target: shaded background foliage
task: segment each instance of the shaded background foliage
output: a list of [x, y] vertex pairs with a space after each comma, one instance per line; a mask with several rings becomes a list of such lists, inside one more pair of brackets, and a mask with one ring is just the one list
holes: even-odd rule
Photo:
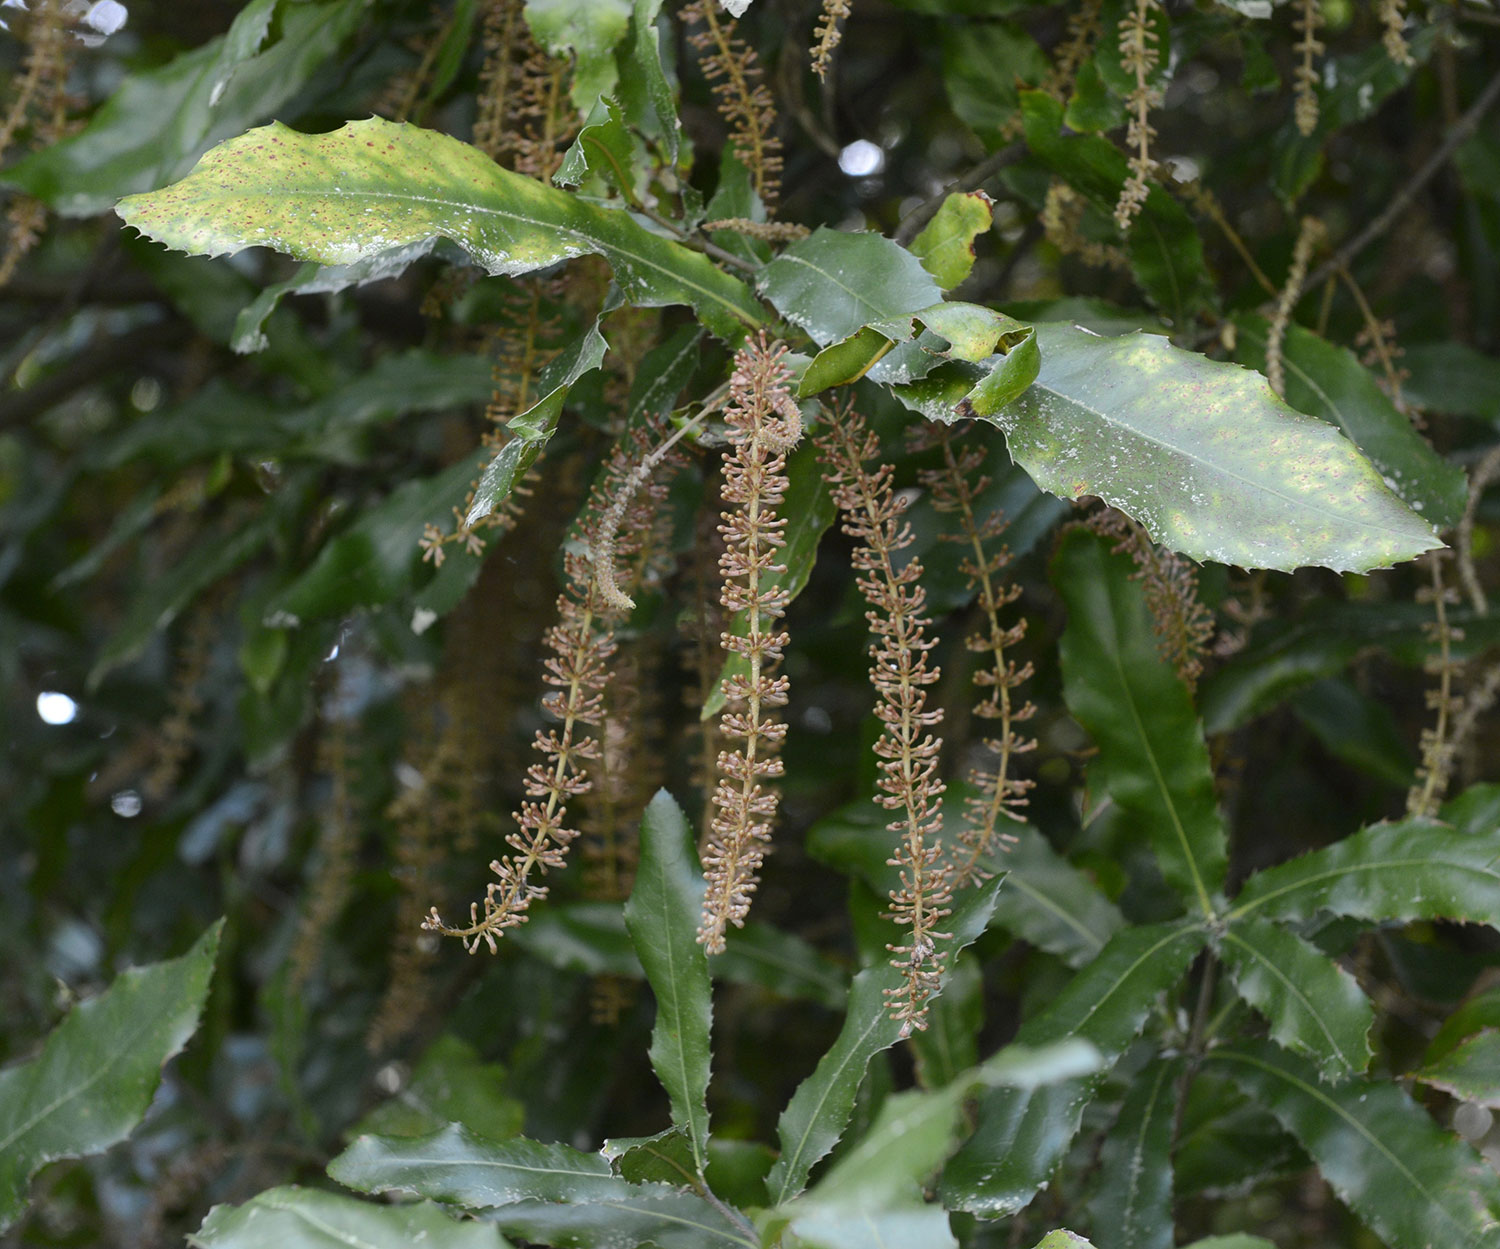
[[[657, 784], [678, 794], [696, 824], [705, 801], [698, 712], [718, 663], [693, 640], [714, 553], [698, 512], [712, 466], [693, 459], [660, 502], [659, 562], [622, 637], [635, 675], [631, 768], [593, 818], [596, 844], [496, 958], [465, 958], [416, 927], [429, 906], [477, 895], [521, 785], [564, 544], [628, 410], [664, 411], [719, 384], [726, 359], [680, 307], [607, 312], [603, 368], [580, 379], [525, 500], [468, 547], [452, 513], [494, 452], [480, 437], [535, 399], [535, 365], [579, 340], [607, 295], [608, 272], [589, 261], [527, 279], [480, 278], [443, 248], [368, 284], [318, 293], [314, 275], [265, 250], [214, 260], [163, 251], [106, 215], [119, 197], [176, 181], [210, 145], [274, 118], [316, 134], [374, 112], [468, 138], [509, 167], [546, 180], [562, 165], [588, 76], [612, 72], [613, 44], [564, 46], [618, 14], [533, 4], [533, 30], [564, 56], [517, 51], [512, 67], [534, 94], [497, 117], [485, 41], [517, 6], [314, 0], [180, 6], [139, 2], [109, 38], [69, 39], [66, 68], [21, 118], [3, 170], [13, 271], [0, 294], [0, 670], [3, 680], [0, 1062], [28, 1059], [73, 1004], [132, 966], [180, 954], [220, 915], [228, 915], [199, 1032], [128, 1145], [41, 1172], [14, 1244], [166, 1243], [199, 1226], [209, 1206], [318, 1177], [357, 1132], [417, 1135], [458, 1119], [480, 1134], [574, 1145], [656, 1132], [667, 1113], [645, 1057], [655, 1010], [619, 912], [633, 873], [633, 824]], [[1444, 529], [1457, 524], [1474, 481], [1465, 591], [1438, 637], [1425, 567], [1354, 576], [1201, 569], [1198, 592], [1219, 630], [1196, 683], [1229, 838], [1226, 894], [1264, 868], [1406, 811], [1442, 655], [1466, 692], [1492, 683], [1493, 504], [1484, 499], [1500, 399], [1500, 134], [1494, 114], [1464, 112], [1495, 93], [1495, 18], [1478, 5], [1422, 5], [1407, 28], [1412, 67], [1391, 59], [1374, 7], [1324, 3], [1318, 125], [1304, 137], [1292, 118], [1293, 6], [1169, 5], [1152, 150], [1190, 190], [1154, 191], [1130, 235], [1111, 224], [1124, 161], [1096, 131], [1118, 132], [1131, 94], [1110, 2], [1071, 92], [1042, 95], [1074, 11], [1056, 4], [858, 3], [826, 84], [807, 72], [812, 6], [759, 0], [740, 29], [766, 69], [784, 149], [777, 220], [914, 236], [923, 204], [959, 178], [996, 201], [959, 297], [1032, 319], [1170, 332], [1175, 344], [1261, 368], [1267, 324], [1307, 215], [1327, 233], [1284, 345], [1287, 401], [1340, 426]], [[880, 955], [886, 847], [878, 841], [863, 616], [842, 537], [829, 533], [787, 618], [793, 684], [783, 814], [751, 926], [715, 968], [715, 1191], [749, 1206], [783, 1107], [838, 1034], [852, 971]], [[1111, 731], [1065, 697], [1057, 647], [1068, 620], [1096, 619], [1074, 564], [1113, 558], [1055, 530], [1070, 506], [1037, 492], [992, 436], [982, 441], [1008, 529], [1039, 748], [1023, 764], [1035, 784], [996, 925], [976, 938], [922, 1043], [879, 1054], [861, 1085], [847, 1141], [859, 1141], [896, 1089], [940, 1087], [1011, 1038], [1123, 924], [1168, 924], [1179, 911], [1139, 819], [1092, 768]], [[1370, 1235], [1310, 1173], [1308, 1157], [1224, 1062], [1204, 1065], [1172, 1120], [1179, 1238], [1249, 1230], [1285, 1245], [1366, 1243]], [[1299, 917], [1298, 938], [1336, 959], [1374, 1002], [1374, 1073], [1407, 1074], [1496, 1025], [1494, 930], [1396, 909], [1410, 924]], [[1095, 1130], [1142, 1124], [1177, 1079], [1129, 1032], [1063, 1173], [1011, 1228], [954, 1223], [974, 1243], [1029, 1243], [1062, 1224], [1111, 1244], [1119, 1135], [1100, 1148]], [[973, 600], [919, 473], [937, 459], [899, 436], [907, 414], [872, 387], [861, 392], [905, 490], [940, 640], [949, 776], [970, 764], [965, 651]], [[681, 80], [684, 191], [724, 218], [758, 207], [683, 23], [669, 18], [663, 58]], [[1196, 1011], [1222, 1011], [1236, 1037], [1266, 1031], [1198, 962], [1158, 1000], [1150, 1027], [1171, 1060]], [[1495, 844], [1493, 726], [1480, 714], [1456, 759], [1451, 820]], [[1439, 1121], [1484, 1144], [1498, 1080], [1408, 1084]], [[813, 546], [832, 518], [804, 451], [790, 514]], [[13, 92], [25, 81], [35, 4], [0, 39]], [[1389, 207], [1395, 214], [1339, 281], [1326, 262]], [[709, 241], [757, 265], [770, 255], [762, 241], [718, 230]], [[1443, 458], [1379, 439], [1409, 415]], [[1408, 202], [1402, 195], [1448, 135], [1461, 136]]]

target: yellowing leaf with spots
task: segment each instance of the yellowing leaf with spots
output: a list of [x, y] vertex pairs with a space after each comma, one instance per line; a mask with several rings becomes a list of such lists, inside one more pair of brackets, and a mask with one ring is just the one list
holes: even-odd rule
[[1155, 540], [1194, 559], [1282, 571], [1315, 564], [1343, 572], [1392, 565], [1442, 545], [1429, 525], [1386, 486], [1378, 470], [1334, 426], [1295, 411], [1277, 397], [1260, 374], [1175, 348], [1159, 336], [1138, 333], [1108, 339], [1068, 324], [1037, 325], [1042, 361], [1039, 377], [1021, 396], [988, 417], [1005, 431], [1011, 455], [1042, 488], [1064, 497], [1098, 496], [1142, 523]]
[[731, 338], [762, 321], [761, 307], [746, 285], [717, 269], [707, 258], [647, 229], [623, 211], [610, 210], [499, 167], [478, 149], [440, 133], [371, 117], [323, 135], [304, 135], [277, 123], [249, 131], [210, 150], [185, 179], [161, 190], [127, 197], [116, 208], [123, 220], [149, 237], [189, 253], [222, 255], [260, 244], [323, 265], [349, 265], [433, 238], [451, 239], [491, 274], [521, 274], [588, 253], [606, 258], [628, 300], [638, 306], [690, 305], [714, 333]]

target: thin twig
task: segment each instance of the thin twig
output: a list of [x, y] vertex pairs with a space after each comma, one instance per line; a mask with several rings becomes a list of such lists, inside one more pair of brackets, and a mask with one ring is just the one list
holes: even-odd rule
[[668, 230], [686, 246], [699, 251], [721, 262], [751, 273], [759, 273], [759, 267], [738, 257], [708, 240], [689, 232], [675, 222], [643, 204], [638, 211], [657, 224]]
[[1455, 150], [1468, 138], [1484, 115], [1500, 98], [1500, 74], [1497, 74], [1462, 117], [1453, 126], [1440, 144], [1416, 172], [1391, 199], [1386, 208], [1359, 233], [1336, 251], [1332, 258], [1312, 273], [1301, 286], [1304, 291], [1313, 288], [1345, 267], [1368, 245], [1387, 231], [1410, 205], [1417, 195], [1447, 162]]

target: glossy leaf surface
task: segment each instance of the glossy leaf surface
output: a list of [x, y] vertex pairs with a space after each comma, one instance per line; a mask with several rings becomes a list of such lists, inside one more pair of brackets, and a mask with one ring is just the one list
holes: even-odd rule
[[946, 197], [937, 212], [911, 243], [910, 250], [944, 290], [952, 289], [969, 276], [975, 262], [975, 239], [990, 230], [993, 223], [993, 203], [983, 191], [952, 193]]
[[655, 795], [642, 818], [640, 837], [641, 853], [634, 889], [624, 909], [625, 922], [658, 1004], [649, 1059], [671, 1100], [673, 1122], [687, 1131], [700, 1175], [707, 1163], [708, 1113], [705, 1100], [710, 1074], [711, 989], [707, 955], [696, 937], [705, 887], [691, 829], [681, 808], [664, 789]]
[[825, 227], [789, 247], [765, 268], [758, 281], [760, 293], [787, 319], [801, 328], [821, 347], [848, 337], [869, 324], [907, 316], [942, 301], [942, 291], [915, 255], [883, 236], [869, 233], [836, 231]]
[[1007, 882], [999, 897], [995, 918], [996, 924], [1061, 959], [1071, 967], [1079, 967], [1097, 955], [1111, 936], [1125, 925], [1124, 917], [1093, 880], [1057, 853], [1042, 834], [1029, 825], [1007, 828], [1018, 841], [1002, 856], [996, 856], [990, 867], [1007, 871]]
[[[1022, 1209], [1046, 1182], [1068, 1149], [1097, 1084], [1097, 1077], [1061, 1082], [1036, 1091], [994, 1090], [980, 1101], [974, 1134], [952, 1159], [943, 1173], [941, 1192], [948, 1206], [995, 1218]], [[1128, 928], [1115, 935], [1096, 959], [1083, 968], [1045, 1009], [1022, 1025], [1017, 1041], [1030, 1046], [1077, 1035], [1095, 1046], [1106, 1064], [1114, 1062], [1136, 1036], [1156, 995], [1177, 982], [1204, 944], [1204, 935], [1194, 924], [1172, 923]]]
[[1029, 391], [991, 417], [1005, 432], [1012, 455], [1043, 488], [1067, 498], [1096, 494], [1142, 523], [1155, 540], [1190, 557], [1253, 568], [1289, 569], [1312, 564], [1340, 570], [1363, 570], [1409, 559], [1440, 544], [1429, 527], [1385, 486], [1378, 471], [1337, 431], [1284, 405], [1258, 374], [1179, 350], [1155, 335], [1130, 335], [1109, 339], [1054, 322], [1037, 326], [1042, 370]]
[[1500, 1029], [1486, 1029], [1468, 1038], [1452, 1050], [1413, 1074], [1413, 1079], [1446, 1092], [1457, 1099], [1475, 1103], [1494, 1109], [1500, 1109]]
[[1355, 1079], [1336, 1086], [1324, 1085], [1304, 1062], [1269, 1044], [1244, 1043], [1234, 1049], [1211, 1052], [1210, 1059], [1275, 1116], [1307, 1150], [1336, 1194], [1391, 1245], [1485, 1246], [1494, 1244], [1494, 1230], [1500, 1219], [1500, 1177], [1472, 1148], [1440, 1128], [1396, 1084]]
[[1235, 900], [1230, 919], [1252, 914], [1292, 920], [1306, 919], [1320, 911], [1372, 920], [1443, 918], [1490, 924], [1500, 915], [1500, 858], [1496, 857], [1492, 835], [1480, 836], [1457, 832], [1444, 825], [1420, 820], [1376, 825], [1321, 849], [1252, 876]]
[[[1288, 325], [1282, 351], [1287, 401], [1298, 410], [1331, 423], [1363, 451], [1402, 500], [1440, 530], [1455, 524], [1462, 514], [1467, 495], [1467, 478], [1461, 467], [1443, 460], [1415, 429], [1410, 418], [1397, 410], [1370, 372], [1352, 353], [1294, 324]], [[1264, 371], [1267, 325], [1261, 317], [1237, 317], [1237, 359], [1249, 367]]]
[[[206, 148], [276, 114], [352, 36], [367, 18], [366, 0], [331, 0], [286, 4], [276, 0], [255, 0], [244, 7], [226, 35], [180, 55], [159, 68], [128, 76], [83, 130], [9, 167], [0, 179], [46, 202], [65, 216], [82, 217], [108, 211], [121, 196], [147, 190], [184, 175]], [[267, 42], [275, 18], [281, 38]]]
[[621, 1185], [605, 1158], [560, 1144], [545, 1144], [523, 1138], [496, 1141], [476, 1135], [460, 1124], [452, 1124], [424, 1138], [360, 1136], [328, 1165], [330, 1176], [358, 1192], [381, 1193], [402, 1190], [469, 1209], [496, 1208], [531, 1199], [554, 1202], [580, 1202], [617, 1193]]
[[1119, 804], [1143, 824], [1167, 880], [1190, 907], [1205, 916], [1212, 914], [1225, 879], [1228, 852], [1206, 745], [1188, 690], [1158, 651], [1158, 639], [1130, 556], [1111, 552], [1108, 540], [1081, 529], [1065, 534], [1054, 563], [1054, 581], [1069, 609], [1069, 622], [1060, 645], [1060, 659], [1068, 707], [1096, 741], [1100, 753], [1090, 772]]
[[125, 971], [102, 994], [75, 1007], [50, 1034], [38, 1056], [0, 1072], [0, 1230], [10, 1226], [24, 1209], [29, 1178], [47, 1162], [97, 1153], [124, 1139], [144, 1117], [159, 1084], [163, 1065], [183, 1048], [196, 1029], [207, 996], [223, 921], [215, 924], [181, 957]]
[[[891, 1018], [884, 992], [900, 985], [900, 973], [884, 962], [857, 973], [851, 986], [844, 1024], [837, 1039], [813, 1072], [798, 1088], [777, 1122], [782, 1151], [767, 1180], [772, 1202], [780, 1205], [798, 1194], [804, 1187], [813, 1166], [832, 1149], [845, 1132], [859, 1087], [871, 1058], [899, 1040], [900, 1024]], [[948, 948], [956, 953], [978, 938], [990, 921], [1001, 879], [997, 878], [968, 894], [946, 923], [953, 936]]]
[[341, 1249], [405, 1249], [417, 1243], [435, 1249], [506, 1249], [507, 1243], [494, 1226], [484, 1223], [455, 1221], [433, 1202], [404, 1205], [378, 1204], [319, 1190], [290, 1185], [265, 1190], [240, 1206], [216, 1205], [188, 1243], [201, 1249]]
[[521, 274], [585, 254], [603, 255], [630, 301], [641, 306], [689, 304], [715, 333], [732, 338], [760, 321], [760, 310], [749, 290], [700, 255], [643, 228], [626, 214], [605, 209], [500, 168], [478, 150], [442, 134], [371, 118], [323, 135], [303, 135], [275, 122], [214, 147], [185, 179], [162, 190], [127, 198], [117, 208], [124, 221], [166, 245], [195, 253], [222, 255], [260, 244], [322, 264], [347, 265], [434, 237], [451, 239], [490, 274]]
[[1098, 1188], [1092, 1206], [1097, 1237], [1108, 1249], [1171, 1249], [1173, 1242], [1173, 1119], [1180, 1063], [1157, 1058], [1133, 1079], [1114, 1125], [1105, 1139], [1100, 1153]]
[[1312, 1059], [1324, 1080], [1340, 1080], [1367, 1069], [1372, 1053], [1367, 1036], [1375, 1020], [1372, 1006], [1354, 979], [1309, 942], [1276, 924], [1251, 917], [1230, 925], [1221, 938], [1220, 951], [1241, 995], [1270, 1021], [1272, 1040]]

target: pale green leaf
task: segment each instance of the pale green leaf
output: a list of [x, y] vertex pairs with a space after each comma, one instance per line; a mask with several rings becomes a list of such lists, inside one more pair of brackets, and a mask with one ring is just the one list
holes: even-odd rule
[[201, 1249], [408, 1249], [417, 1244], [434, 1249], [506, 1249], [507, 1243], [493, 1225], [455, 1220], [432, 1202], [403, 1205], [376, 1204], [333, 1193], [289, 1185], [266, 1190], [239, 1206], [215, 1205], [197, 1232], [188, 1237], [188, 1243]]
[[183, 956], [123, 972], [104, 993], [77, 1006], [48, 1036], [38, 1056], [0, 1072], [0, 1231], [11, 1225], [25, 1208], [27, 1185], [33, 1173], [50, 1161], [98, 1153], [126, 1138], [146, 1114], [160, 1081], [162, 1066], [182, 1049], [197, 1027], [207, 995], [223, 923], [217, 921]]
[[677, 116], [675, 91], [663, 68], [657, 23], [663, 0], [633, 0], [630, 30], [617, 52], [619, 67], [619, 92], [627, 122], [652, 137], [660, 139], [669, 163], [676, 165], [682, 131]]
[[1065, 498], [1096, 494], [1142, 523], [1155, 540], [1190, 557], [1253, 568], [1289, 569], [1317, 564], [1342, 571], [1367, 569], [1406, 560], [1441, 545], [1429, 526], [1387, 488], [1378, 472], [1336, 429], [1287, 407], [1258, 374], [1180, 350], [1158, 336], [1138, 334], [1109, 339], [1054, 322], [1036, 327], [1042, 356], [1040, 376], [1028, 391], [990, 418], [1006, 432], [1010, 453], [1042, 487]]
[[1293, 920], [1306, 919], [1320, 911], [1374, 921], [1442, 918], [1494, 925], [1500, 913], [1500, 858], [1496, 854], [1493, 832], [1480, 835], [1459, 832], [1439, 823], [1414, 820], [1373, 826], [1322, 849], [1253, 875], [1235, 900], [1228, 917], [1232, 921], [1250, 914]]
[[[1441, 530], [1455, 524], [1463, 513], [1469, 487], [1463, 468], [1440, 457], [1379, 386], [1372, 374], [1352, 353], [1293, 323], [1287, 326], [1282, 352], [1287, 402], [1296, 408], [1333, 424], [1370, 459], [1392, 489], [1406, 504]], [[1267, 323], [1261, 318], [1243, 315], [1237, 318], [1237, 360], [1250, 367], [1264, 370]]]
[[1186, 686], [1159, 653], [1157, 638], [1132, 559], [1112, 552], [1108, 540], [1080, 528], [1063, 536], [1054, 564], [1053, 579], [1068, 607], [1069, 621], [1059, 647], [1067, 705], [1100, 747], [1091, 769], [1091, 779], [1101, 782], [1119, 804], [1144, 824], [1167, 881], [1204, 916], [1212, 915], [1225, 879], [1228, 854], [1206, 744]]
[[1395, 1083], [1355, 1078], [1334, 1087], [1322, 1083], [1306, 1063], [1269, 1043], [1249, 1043], [1210, 1052], [1207, 1060], [1225, 1071], [1253, 1099], [1271, 1112], [1308, 1152], [1331, 1187], [1376, 1233], [1393, 1246], [1442, 1246], [1446, 1249], [1493, 1247], [1500, 1218], [1500, 1177], [1474, 1149], [1440, 1128]]
[[650, 1060], [670, 1099], [673, 1122], [687, 1131], [699, 1175], [706, 1166], [709, 1127], [706, 1096], [711, 1066], [711, 991], [707, 954], [696, 938], [706, 888], [696, 852], [694, 835], [681, 808], [666, 790], [659, 790], [645, 811], [640, 830], [640, 858], [633, 891], [624, 909], [624, 920], [658, 1004], [650, 1049]]
[[641, 307], [688, 303], [714, 333], [731, 338], [760, 322], [760, 308], [748, 289], [700, 255], [637, 224], [628, 214], [603, 208], [503, 169], [477, 149], [442, 134], [371, 118], [322, 135], [303, 135], [276, 123], [233, 138], [210, 151], [184, 180], [162, 190], [127, 198], [116, 208], [124, 221], [161, 242], [189, 252], [219, 255], [262, 244], [322, 264], [347, 265], [434, 237], [451, 239], [491, 274], [520, 274], [585, 254], [602, 254], [631, 303]]
[[798, 1212], [789, 1225], [789, 1233], [793, 1238], [787, 1249], [940, 1249], [957, 1249], [958, 1243], [950, 1230], [948, 1213], [938, 1205], [924, 1205], [895, 1210], [876, 1210], [817, 1207]]
[[1249, 917], [1229, 926], [1220, 939], [1220, 952], [1242, 996], [1271, 1022], [1271, 1039], [1314, 1060], [1323, 1079], [1339, 1080], [1366, 1069], [1373, 1054], [1367, 1037], [1374, 1021], [1373, 1008], [1353, 977], [1296, 934], [1268, 921]]
[[944, 290], [952, 289], [969, 276], [975, 260], [974, 239], [990, 230], [993, 223], [993, 203], [983, 190], [948, 194], [934, 216], [910, 244], [910, 249]]

